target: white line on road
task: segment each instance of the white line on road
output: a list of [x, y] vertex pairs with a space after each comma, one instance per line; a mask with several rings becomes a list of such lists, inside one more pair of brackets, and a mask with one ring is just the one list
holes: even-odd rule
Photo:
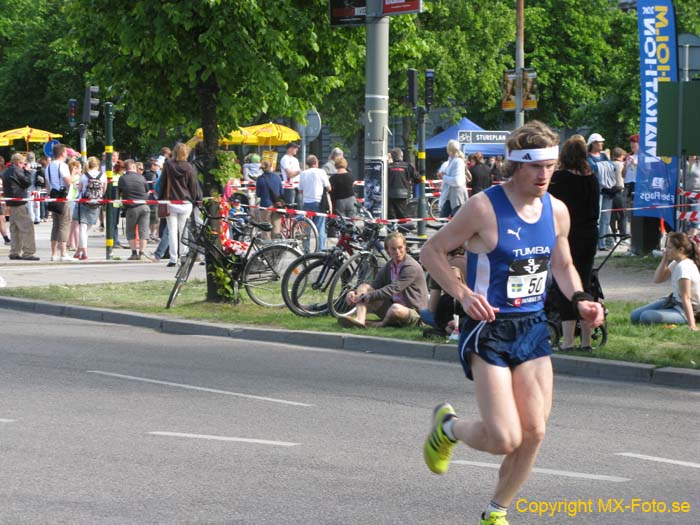
[[152, 435], [172, 437], [181, 437], [186, 438], [210, 440], [230, 442], [240, 442], [276, 446], [291, 447], [301, 445], [298, 443], [286, 442], [244, 438], [206, 435], [172, 432], [158, 431], [148, 432], [148, 434]]
[[666, 463], [694, 468], [700, 468], [700, 464], [696, 463], [675, 460], [664, 458], [645, 455], [633, 453], [616, 453], [616, 455], [623, 456], [657, 462]]
[[253, 395], [240, 393], [209, 388], [177, 383], [146, 378], [120, 374], [94, 370], [88, 370], [87, 373], [91, 373], [106, 376], [143, 382], [163, 385], [187, 389], [233, 396], [285, 404], [296, 406], [310, 407], [314, 405], [292, 401]]
[[12, 419], [4, 419], [0, 418], [0, 423], [11, 423], [16, 421]]
[[[630, 481], [630, 479], [621, 477], [600, 475], [591, 474], [568, 471], [564, 471], [540, 468], [534, 468], [532, 472], [576, 478], [615, 482], [621, 483]], [[501, 465], [497, 464], [459, 460], [453, 460], [452, 463], [455, 464], [499, 469]]]

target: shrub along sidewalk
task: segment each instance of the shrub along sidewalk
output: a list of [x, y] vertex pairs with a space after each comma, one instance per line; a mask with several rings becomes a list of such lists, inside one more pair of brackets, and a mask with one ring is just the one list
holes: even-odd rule
[[[181, 318], [242, 325], [336, 333], [341, 332], [413, 341], [426, 342], [421, 328], [404, 329], [392, 328], [370, 328], [363, 330], [341, 328], [333, 317], [300, 318], [286, 309], [274, 309], [259, 307], [243, 296], [240, 305], [203, 302], [206, 292], [205, 282], [191, 280], [182, 290], [175, 307], [169, 310], [164, 307], [172, 284], [166, 281], [148, 281], [136, 283], [99, 284], [71, 286], [55, 285], [43, 287], [9, 288], [0, 289], [0, 295], [11, 297], [49, 301], [67, 304], [123, 310]], [[606, 302], [610, 313], [608, 317], [608, 341], [606, 347], [591, 354], [573, 352], [566, 354], [649, 364], [661, 367], [671, 366], [675, 367], [700, 369], [700, 347], [697, 333], [690, 332], [686, 326], [634, 325], [629, 324], [629, 312], [643, 303], [633, 302]], [[429, 342], [445, 342], [441, 339], [433, 339]]]

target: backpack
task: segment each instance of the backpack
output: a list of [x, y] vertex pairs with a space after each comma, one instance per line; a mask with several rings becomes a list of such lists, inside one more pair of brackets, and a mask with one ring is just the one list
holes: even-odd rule
[[[103, 187], [100, 173], [97, 176], [93, 177], [87, 174], [88, 182], [85, 189], [83, 190], [82, 195], [83, 198], [101, 200], [103, 197]], [[92, 207], [97, 207], [101, 205], [99, 204], [89, 203], [85, 205]]]

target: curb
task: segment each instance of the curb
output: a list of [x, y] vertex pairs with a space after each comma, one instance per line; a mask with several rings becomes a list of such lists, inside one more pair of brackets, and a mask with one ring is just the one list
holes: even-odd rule
[[[85, 320], [141, 327], [176, 335], [202, 335], [287, 344], [335, 350], [340, 350], [459, 363], [457, 349], [454, 345], [427, 343], [387, 339], [379, 337], [306, 331], [296, 331], [221, 324], [160, 317], [153, 315], [99, 308], [70, 305], [0, 296], [0, 308]], [[687, 389], [700, 389], [700, 370], [671, 367], [657, 368], [653, 365], [601, 359], [559, 355], [553, 354], [552, 361], [555, 373], [563, 375], [648, 384]]]

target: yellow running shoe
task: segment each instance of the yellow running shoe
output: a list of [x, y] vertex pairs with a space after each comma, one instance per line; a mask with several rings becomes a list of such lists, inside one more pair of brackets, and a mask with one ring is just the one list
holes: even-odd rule
[[443, 431], [442, 425], [445, 420], [456, 415], [452, 406], [446, 403], [442, 403], [434, 409], [433, 422], [433, 427], [431, 432], [426, 440], [424, 447], [424, 460], [429, 469], [434, 473], [439, 474], [443, 474], [447, 472], [453, 448], [456, 442], [447, 437]]
[[489, 518], [485, 518], [485, 516], [482, 512], [482, 518], [480, 521], [480, 525], [510, 525], [506, 518], [506, 511], [493, 511], [489, 514]]

